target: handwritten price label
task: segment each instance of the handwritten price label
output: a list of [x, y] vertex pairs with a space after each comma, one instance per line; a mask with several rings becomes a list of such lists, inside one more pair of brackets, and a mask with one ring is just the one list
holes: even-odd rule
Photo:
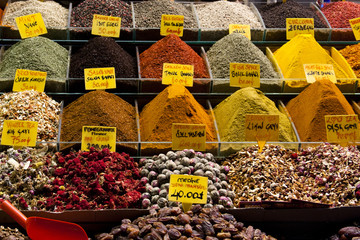
[[172, 149], [175, 150], [192, 149], [200, 151], [205, 151], [206, 147], [206, 128], [205, 124], [189, 124], [173, 123], [172, 126]]
[[245, 36], [250, 40], [251, 40], [251, 32], [250, 25], [233, 24], [229, 24], [229, 34], [234, 33], [239, 33]]
[[16, 23], [20, 33], [21, 38], [23, 39], [37, 36], [48, 33], [47, 32], [47, 30], [41, 14], [42, 13], [35, 13], [37, 14], [32, 14], [15, 18]]
[[171, 201], [182, 202], [184, 210], [186, 213], [190, 208], [193, 203], [206, 204], [207, 202], [208, 178], [204, 177], [187, 175], [176, 175], [174, 174], [170, 176], [170, 182], [168, 199]]
[[334, 83], [336, 83], [336, 78], [335, 73], [333, 67], [333, 65], [329, 64], [304, 64], [304, 69], [307, 81], [307, 82], [312, 83], [319, 80], [329, 80], [333, 82]]
[[314, 36], [314, 19], [312, 18], [286, 18], [286, 39], [289, 40], [295, 37], [296, 35], [301, 34], [312, 34], [310, 35]]
[[111, 151], [115, 151], [116, 149], [116, 128], [114, 127], [91, 126], [90, 126], [83, 126], [82, 131], [82, 135], [81, 150], [86, 151], [87, 151], [92, 147], [99, 149], [107, 148]]
[[325, 121], [327, 137], [327, 141], [331, 143], [342, 143], [355, 142], [357, 138], [358, 126], [358, 120], [359, 122], [357, 115], [326, 115], [325, 117]]
[[230, 86], [235, 87], [250, 87], [259, 88], [260, 86], [260, 65], [258, 64], [233, 63], [232, 63], [230, 63]]
[[38, 122], [31, 121], [13, 120], [5, 120], [3, 124], [3, 129], [2, 133], [1, 142], [2, 145], [19, 146], [28, 146], [32, 147], [36, 146], [37, 132], [38, 126]]
[[183, 15], [162, 15], [161, 22], [160, 35], [162, 36], [166, 36], [170, 34], [174, 34], [180, 37], [184, 36], [183, 35], [184, 17]]
[[85, 83], [85, 89], [87, 90], [102, 89], [111, 89], [116, 88], [115, 67], [110, 67], [112, 68], [94, 68], [84, 69]]
[[354, 34], [355, 38], [357, 41], [360, 40], [360, 18], [354, 18], [356, 19], [351, 19], [349, 20], [352, 30]]
[[166, 85], [173, 84], [178, 84], [186, 86], [191, 87], [193, 86], [194, 66], [192, 65], [173, 64], [169, 63], [164, 63], [163, 65], [162, 80], [162, 84]]
[[45, 84], [47, 75], [47, 72], [36, 71], [20, 69], [17, 69], [16, 72], [13, 87], [13, 91], [16, 92], [30, 90], [35, 90], [39, 92], [43, 92], [45, 88]]
[[119, 38], [120, 34], [121, 22], [121, 18], [119, 17], [107, 16], [95, 14], [93, 16], [92, 28], [92, 32], [90, 32], [94, 35], [98, 35], [106, 37], [112, 37]]

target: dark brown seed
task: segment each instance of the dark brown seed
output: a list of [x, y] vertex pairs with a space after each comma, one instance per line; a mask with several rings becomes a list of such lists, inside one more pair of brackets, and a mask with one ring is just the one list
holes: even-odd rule
[[176, 217], [174, 216], [166, 216], [164, 217], [160, 217], [159, 220], [160, 222], [167, 223], [175, 223], [176, 221]]
[[215, 229], [218, 231], [220, 231], [225, 228], [227, 227], [227, 225], [223, 223], [218, 223], [220, 224], [214, 224], [213, 227]]
[[218, 240], [218, 238], [209, 236], [208, 236], [204, 239], [207, 240]]
[[119, 226], [115, 226], [117, 227], [113, 227], [111, 230], [110, 234], [116, 236], [120, 234], [121, 232], [121, 227]]
[[246, 230], [246, 234], [248, 235], [250, 239], [253, 239], [254, 235], [254, 228], [251, 226], [249, 226]]
[[171, 209], [169, 208], [163, 208], [159, 210], [159, 216], [160, 218], [164, 217], [172, 215], [171, 214]]
[[152, 228], [152, 225], [148, 224], [149, 225], [144, 225], [146, 226], [142, 227], [139, 233], [140, 236], [143, 236], [150, 232]]
[[155, 222], [158, 222], [158, 218], [150, 218], [146, 220], [147, 225], [148, 224], [151, 224]]
[[231, 234], [227, 232], [221, 232], [217, 234], [217, 237], [223, 239], [232, 237], [231, 236]]
[[181, 233], [177, 230], [173, 228], [174, 229], [170, 229], [168, 232], [168, 236], [169, 234], [170, 239], [175, 240], [181, 237]]
[[191, 217], [189, 215], [185, 214], [181, 214], [177, 216], [177, 222], [180, 224], [184, 225], [190, 223]]
[[229, 232], [233, 234], [238, 232], [238, 229], [236, 228], [230, 228], [226, 227], [228, 228], [223, 228], [224, 233], [225, 232]]
[[171, 210], [171, 215], [176, 216], [177, 216], [182, 213], [182, 211], [180, 207], [173, 207]]
[[127, 230], [128, 232], [128, 238], [135, 238], [139, 235], [139, 231], [140, 232], [138, 228], [129, 227]]
[[192, 236], [192, 232], [193, 230], [190, 224], [186, 224], [185, 227], [185, 235], [188, 236]]
[[205, 220], [201, 225], [204, 232], [206, 236], [211, 236], [215, 235], [215, 231], [212, 225], [209, 221]]
[[350, 238], [358, 236], [360, 236], [360, 230], [359, 228], [354, 226], [349, 226], [351, 227], [345, 227], [340, 229], [338, 233], [341, 237], [341, 235], [345, 235], [345, 237]]
[[197, 224], [201, 225], [204, 220], [199, 218], [200, 217], [193, 217], [191, 221], [194, 225], [198, 225]]

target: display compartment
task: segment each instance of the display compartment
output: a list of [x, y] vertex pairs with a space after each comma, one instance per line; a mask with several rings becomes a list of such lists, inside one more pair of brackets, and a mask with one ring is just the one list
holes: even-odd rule
[[[329, 41], [331, 32], [331, 29], [329, 24], [327, 20], [323, 14], [314, 3], [304, 2], [297, 2], [305, 6], [309, 6], [313, 11], [315, 11], [317, 16], [319, 16], [320, 20], [328, 27], [324, 28], [315, 28], [314, 31], [314, 36], [317, 41]], [[265, 30], [265, 34], [264, 40], [269, 41], [286, 41], [286, 28], [267, 28], [266, 26]], [[253, 2], [257, 9], [258, 9], [267, 4], [263, 2]]]
[[[13, 26], [11, 26], [3, 25], [3, 19], [8, 9], [8, 5], [13, 2], [22, 1], [20, 0], [8, 0], [2, 15], [1, 20], [0, 28], [1, 36], [2, 39], [21, 39], [21, 37], [19, 31], [14, 29]], [[41, 36], [56, 40], [64, 40], [68, 39], [68, 36], [69, 32], [67, 27], [49, 28], [47, 26], [47, 34], [41, 35]], [[68, 19], [69, 21], [71, 2], [68, 7], [67, 5], [68, 11]]]
[[[215, 41], [219, 40], [229, 34], [229, 28], [202, 28], [200, 25], [200, 40], [203, 41]], [[252, 28], [251, 31], [251, 41], [261, 41], [264, 39], [265, 31], [265, 26], [260, 14], [257, 9], [253, 3], [250, 3], [249, 6], [251, 10], [255, 15], [261, 24], [262, 28]], [[205, 3], [197, 3], [200, 4], [207, 4]], [[196, 12], [196, 7], [195, 10]]]
[[[66, 84], [66, 80], [69, 73], [69, 69], [67, 66], [66, 75], [64, 78], [51, 78], [47, 77], [46, 80], [44, 92], [65, 92], [67, 88]], [[0, 92], [11, 92], [12, 90], [15, 76], [15, 72], [14, 74], [14, 78], [0, 78]], [[12, 46], [7, 45], [3, 45], [0, 50], [0, 58], [2, 62], [3, 60], [3, 56], [7, 49], [8, 49]], [[70, 57], [70, 47], [64, 46], [68, 51], [68, 63], [69, 65]]]
[[[72, 40], [88, 40], [96, 36], [91, 34], [92, 28], [90, 27], [72, 27], [70, 22], [71, 18], [71, 14], [73, 10], [72, 2], [71, 4], [70, 2], [69, 11], [68, 27], [69, 31], [69, 39]], [[120, 30], [120, 34], [119, 38], [114, 38], [117, 39], [126, 40], [130, 40], [134, 39], [134, 12], [132, 12], [133, 22], [132, 27], [123, 27], [121, 26]]]
[[[150, 47], [141, 45], [136, 47], [136, 53], [138, 65], [138, 73], [140, 80], [140, 87], [139, 92], [144, 93], [158, 93], [165, 89], [168, 85], [163, 85], [161, 79], [151, 78], [145, 78], [141, 76], [140, 54], [144, 51]], [[195, 52], [199, 54], [203, 59], [205, 66], [206, 67], [210, 77], [209, 79], [205, 78], [194, 78], [193, 87], [187, 87], [188, 90], [193, 93], [209, 93], [211, 85], [211, 81], [212, 77], [210, 67], [204, 48], [199, 46], [191, 46]]]
[[[165, 36], [160, 36], [160, 28], [147, 27], [147, 28], [137, 26], [136, 21], [136, 15], [134, 9], [134, 4], [141, 3], [138, 1], [134, 1], [130, 3], [132, 4], [133, 14], [135, 33], [134, 39], [139, 40], [156, 40], [156, 41], [161, 39]], [[196, 28], [183, 28], [183, 36], [180, 38], [184, 41], [197, 41], [200, 39], [199, 26], [198, 20], [196, 16], [195, 11], [193, 4], [194, 3], [188, 2], [178, 2], [184, 5], [188, 10], [192, 11], [193, 15], [195, 16], [196, 22]], [[159, 24], [160, 26], [160, 21]]]
[[[85, 90], [85, 78], [73, 78], [69, 76], [70, 72], [71, 64], [71, 56], [83, 46], [75, 45], [70, 45], [69, 48], [69, 55], [70, 53], [67, 80], [67, 87], [66, 92], [73, 93], [80, 93], [89, 92], [89, 90]], [[107, 89], [108, 92], [113, 93], [139, 93], [140, 82], [139, 78], [122, 78], [116, 77], [116, 89]], [[121, 47], [127, 52], [134, 58], [136, 64], [138, 65], [136, 55], [136, 50], [134, 46], [128, 45], [122, 45]], [[111, 65], [107, 67], [112, 67]], [[116, 76], [116, 71], [115, 74]]]
[[[264, 48], [259, 48], [265, 53], [267, 57], [270, 61], [275, 72], [278, 73], [279, 77], [278, 79], [274, 79], [262, 78], [260, 80], [260, 86], [259, 90], [260, 90], [265, 93], [278, 93], [282, 92], [283, 82], [283, 75], [280, 68], [271, 51], [268, 47]], [[231, 93], [236, 91], [240, 88], [238, 87], [231, 87], [230, 84], [230, 80], [229, 78], [225, 79], [218, 79], [213, 77], [212, 81], [211, 92], [214, 93]], [[209, 47], [205, 48], [208, 50]], [[210, 72], [211, 70], [211, 65], [210, 67]], [[230, 70], [230, 65], [229, 68]]]

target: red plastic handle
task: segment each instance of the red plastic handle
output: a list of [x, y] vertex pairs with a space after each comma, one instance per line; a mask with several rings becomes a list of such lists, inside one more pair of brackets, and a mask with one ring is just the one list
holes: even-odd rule
[[2, 210], [6, 212], [6, 213], [18, 223], [25, 229], [26, 229], [26, 225], [27, 217], [15, 207], [9, 202], [9, 201], [6, 200], [2, 201], [0, 206]]

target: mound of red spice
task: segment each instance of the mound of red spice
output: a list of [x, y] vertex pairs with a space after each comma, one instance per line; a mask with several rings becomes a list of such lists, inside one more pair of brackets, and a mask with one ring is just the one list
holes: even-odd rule
[[38, 202], [38, 208], [52, 211], [75, 210], [94, 209], [115, 209], [132, 207], [137, 208], [141, 206], [139, 201], [141, 194], [144, 190], [144, 184], [140, 180], [140, 176], [137, 163], [125, 153], [110, 152], [108, 149], [98, 150], [91, 148], [89, 152], [72, 152], [66, 155], [60, 153], [56, 153], [57, 167], [51, 170], [54, 180], [49, 184], [44, 187], [47, 197], [44, 202]]
[[351, 19], [352, 19], [360, 17], [360, 4], [358, 3], [346, 1], [342, 1], [338, 2], [326, 3], [322, 9], [322, 11], [329, 22], [332, 28], [349, 28], [351, 27], [349, 21]]

